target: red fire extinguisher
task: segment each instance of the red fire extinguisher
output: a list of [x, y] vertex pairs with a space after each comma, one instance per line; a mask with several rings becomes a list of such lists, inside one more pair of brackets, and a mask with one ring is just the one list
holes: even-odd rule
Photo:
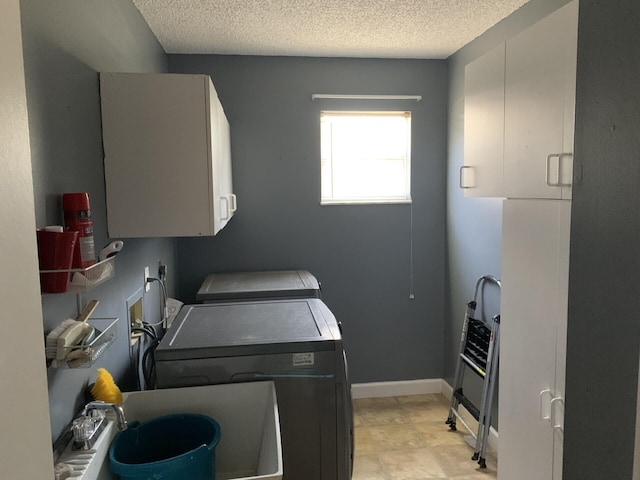
[[75, 250], [72, 268], [87, 268], [95, 263], [95, 252], [92, 219], [88, 193], [84, 192], [78, 193], [67, 193], [63, 194], [63, 205], [65, 230], [70, 231], [78, 231], [78, 243]]

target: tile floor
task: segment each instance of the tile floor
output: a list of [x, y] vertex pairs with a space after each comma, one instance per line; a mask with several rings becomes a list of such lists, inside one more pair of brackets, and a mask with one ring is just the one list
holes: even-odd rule
[[469, 434], [461, 425], [458, 431], [450, 431], [445, 423], [448, 413], [449, 402], [441, 395], [434, 394], [354, 400], [355, 454], [353, 480], [428, 480], [432, 479], [459, 480], [491, 480], [497, 478], [497, 461], [494, 451], [487, 454], [487, 469], [480, 469], [477, 463], [471, 460], [473, 451], [464, 438]]

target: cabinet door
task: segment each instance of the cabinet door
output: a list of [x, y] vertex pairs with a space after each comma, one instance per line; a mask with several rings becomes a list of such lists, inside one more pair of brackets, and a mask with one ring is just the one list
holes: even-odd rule
[[[501, 327], [499, 423], [500, 479], [541, 480], [553, 478], [555, 461], [554, 430], [550, 422], [550, 400], [557, 395], [558, 383], [564, 388], [564, 350], [559, 351], [558, 344], [566, 340], [566, 288], [559, 290], [559, 284], [565, 282], [568, 274], [568, 238], [570, 201], [528, 200], [505, 200], [503, 210]], [[546, 405], [542, 409], [540, 395], [544, 390], [549, 392], [542, 397]], [[562, 438], [555, 438], [561, 455]], [[558, 363], [563, 367], [556, 372]]]
[[213, 212], [214, 234], [218, 233], [227, 223], [233, 215], [236, 209], [236, 198], [233, 193], [232, 184], [231, 157], [230, 130], [229, 124], [212, 82], [208, 80], [208, 98], [210, 122], [212, 126], [210, 138], [211, 146], [211, 179], [213, 191], [211, 197], [211, 207]]
[[464, 165], [460, 172], [460, 185], [467, 197], [496, 197], [503, 196], [503, 167], [504, 105], [505, 45], [504, 43], [466, 66], [465, 71], [464, 152]]
[[[226, 154], [226, 150], [230, 148], [230, 144], [228, 140], [229, 126], [213, 84], [209, 79], [207, 87], [207, 100], [209, 107], [209, 120], [211, 124], [210, 141], [211, 145], [210, 149], [211, 155], [210, 170], [212, 191], [211, 196], [211, 209], [213, 213], [213, 230], [214, 234], [218, 233], [227, 223], [232, 216], [231, 200], [230, 196], [233, 192], [225, 179], [227, 175], [231, 176], [231, 156]], [[228, 183], [232, 183], [230, 177]]]
[[207, 115], [204, 76], [152, 74], [101, 74], [101, 86], [105, 176], [109, 236], [114, 237], [158, 237], [212, 235], [212, 225], [210, 203], [211, 183], [208, 173], [210, 169], [208, 138], [210, 127]]
[[235, 198], [232, 194], [229, 126], [210, 78], [204, 75], [160, 74], [104, 74], [100, 76], [102, 108], [105, 176], [109, 236], [114, 237], [168, 237], [214, 235], [227, 223], [235, 208]]
[[574, 1], [546, 17], [507, 42], [506, 49], [505, 93], [505, 156], [504, 179], [506, 196], [512, 198], [565, 198], [570, 196], [571, 173], [572, 169], [574, 100], [568, 97], [575, 96], [575, 67], [578, 3]]
[[558, 271], [556, 287], [558, 294], [558, 310], [556, 314], [557, 321], [556, 332], [556, 360], [554, 398], [558, 400], [552, 406], [551, 426], [553, 430], [553, 444], [554, 448], [553, 459], [553, 480], [562, 480], [563, 443], [564, 425], [564, 409], [566, 366], [567, 329], [568, 305], [569, 263], [571, 202], [561, 201], [558, 207]]

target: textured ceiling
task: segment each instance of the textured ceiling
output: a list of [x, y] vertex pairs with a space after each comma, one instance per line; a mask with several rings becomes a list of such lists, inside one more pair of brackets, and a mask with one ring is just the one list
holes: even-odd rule
[[446, 58], [523, 5], [529, 0], [133, 0], [152, 30], [167, 53], [206, 53], [252, 55], [355, 57], [402, 58]]

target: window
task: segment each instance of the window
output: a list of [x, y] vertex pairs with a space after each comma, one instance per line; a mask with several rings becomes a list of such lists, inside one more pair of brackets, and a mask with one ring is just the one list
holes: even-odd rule
[[321, 111], [321, 204], [360, 203], [403, 203], [410, 202], [410, 161], [411, 113], [403, 111], [374, 112], [370, 111]]

